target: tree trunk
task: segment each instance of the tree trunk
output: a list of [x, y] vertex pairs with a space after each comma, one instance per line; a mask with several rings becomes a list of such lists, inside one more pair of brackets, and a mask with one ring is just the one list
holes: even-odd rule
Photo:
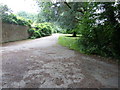
[[73, 35], [73, 37], [76, 37], [76, 32], [74, 30]]

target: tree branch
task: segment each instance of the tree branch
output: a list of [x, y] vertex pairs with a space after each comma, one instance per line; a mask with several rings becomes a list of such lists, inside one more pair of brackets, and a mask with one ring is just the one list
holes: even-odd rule
[[[72, 9], [70, 5], [66, 2], [63, 3], [67, 5], [69, 9]], [[84, 14], [83, 10], [77, 10], [77, 12], [82, 12], [80, 13]]]
[[70, 10], [71, 8], [71, 6], [66, 2], [63, 3], [67, 5]]

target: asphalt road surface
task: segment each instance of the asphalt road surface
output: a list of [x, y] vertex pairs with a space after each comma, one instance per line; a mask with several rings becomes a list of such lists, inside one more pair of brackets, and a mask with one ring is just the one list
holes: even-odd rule
[[54, 34], [51, 36], [33, 40], [27, 40], [12, 42], [3, 44], [2, 51], [1, 49], [2, 55], [2, 87], [5, 88], [118, 88], [118, 68], [117, 64], [114, 64], [106, 62], [99, 57], [96, 57], [82, 54], [75, 51], [59, 45], [57, 42], [59, 35], [60, 34]]

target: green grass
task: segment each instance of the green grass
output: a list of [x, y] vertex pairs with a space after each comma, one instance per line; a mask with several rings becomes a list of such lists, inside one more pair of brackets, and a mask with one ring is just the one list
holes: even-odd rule
[[67, 37], [69, 36], [73, 36], [70, 34], [66, 34], [64, 35], [63, 35], [58, 38], [58, 43], [61, 45], [69, 48], [77, 51], [81, 51], [80, 50], [78, 46], [78, 43], [77, 42], [79, 37]]
[[[63, 46], [68, 47], [68, 48], [79, 52], [82, 53], [89, 55], [91, 55], [91, 54], [83, 52], [83, 50], [82, 52], [78, 43], [78, 39], [81, 37], [67, 37], [69, 36], [73, 36], [70, 34], [64, 34], [66, 35], [61, 35], [58, 39], [58, 44], [62, 45]], [[117, 61], [119, 64], [120, 63], [118, 59]], [[113, 59], [113, 61], [116, 61], [116, 60]], [[77, 35], [80, 36], [82, 35]], [[109, 59], [108, 58], [108, 60], [109, 60]], [[111, 60], [111, 59], [110, 58], [110, 60]]]

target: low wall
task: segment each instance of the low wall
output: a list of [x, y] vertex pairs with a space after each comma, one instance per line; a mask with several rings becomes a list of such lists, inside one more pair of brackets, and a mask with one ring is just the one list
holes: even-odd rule
[[[0, 47], [3, 45], [1, 44], [2, 43], [2, 21], [0, 17]], [[0, 48], [1, 49], [1, 48]]]
[[20, 25], [16, 25], [12, 24], [2, 23], [2, 43], [7, 42], [20, 40], [27, 39], [29, 36], [27, 31], [29, 28], [30, 27]]

